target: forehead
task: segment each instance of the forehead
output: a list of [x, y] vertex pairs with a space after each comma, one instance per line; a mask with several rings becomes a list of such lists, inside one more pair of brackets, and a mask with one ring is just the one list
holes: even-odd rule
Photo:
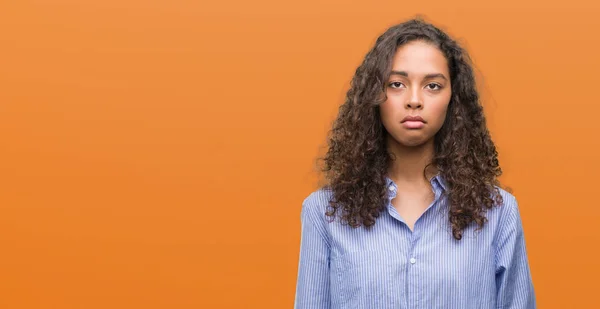
[[422, 75], [430, 73], [442, 73], [448, 76], [448, 66], [446, 58], [441, 51], [430, 43], [419, 41], [411, 41], [398, 47], [393, 58], [392, 69], [395, 71], [405, 71], [409, 73], [409, 75]]

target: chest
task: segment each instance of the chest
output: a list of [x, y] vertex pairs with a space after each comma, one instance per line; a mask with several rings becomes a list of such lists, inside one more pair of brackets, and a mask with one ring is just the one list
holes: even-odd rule
[[[342, 308], [367, 308], [375, 303], [377, 308], [426, 308], [428, 304], [438, 302], [442, 299], [467, 299], [477, 302], [489, 301], [493, 300], [495, 288], [495, 264], [491, 238], [485, 235], [467, 232], [460, 242], [454, 241], [444, 226], [427, 225], [429, 230], [410, 232], [405, 229], [392, 230], [393, 228], [376, 230], [371, 233], [357, 233], [353, 239], [338, 243], [331, 261], [331, 279], [333, 283], [332, 298], [339, 300]], [[463, 304], [462, 308], [488, 308], [475, 304]], [[473, 298], [472, 295], [480, 295], [480, 298]]]
[[415, 223], [432, 204], [434, 202], [435, 196], [431, 190], [422, 190], [416, 191], [399, 192], [399, 194], [391, 200], [391, 204], [401, 217], [410, 230], [414, 230]]

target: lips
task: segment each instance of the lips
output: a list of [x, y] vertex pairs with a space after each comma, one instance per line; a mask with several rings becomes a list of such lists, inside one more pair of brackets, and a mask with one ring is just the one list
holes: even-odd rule
[[425, 123], [425, 122], [422, 117], [418, 116], [407, 116], [400, 122], [403, 123], [408, 121], [415, 122], [420, 122]]
[[419, 129], [423, 128], [425, 123], [427, 123], [419, 116], [406, 116], [401, 122], [405, 128], [410, 129]]

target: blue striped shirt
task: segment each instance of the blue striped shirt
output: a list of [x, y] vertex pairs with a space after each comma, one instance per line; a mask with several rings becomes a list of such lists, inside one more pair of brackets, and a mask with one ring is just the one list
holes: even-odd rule
[[499, 188], [505, 204], [487, 211], [486, 216], [488, 221], [480, 231], [474, 231], [477, 226], [473, 223], [466, 228], [460, 241], [453, 239], [448, 218], [448, 199], [442, 195], [447, 185], [439, 175], [430, 179], [436, 198], [416, 222], [412, 232], [390, 202], [396, 196], [397, 185], [388, 177], [389, 195], [387, 207], [369, 232], [363, 227], [356, 229], [338, 222], [328, 223], [324, 213], [332, 192], [322, 188], [312, 193], [303, 201], [301, 215], [301, 239], [295, 301], [295, 309], [402, 309], [499, 309], [528, 309], [537, 308], [526, 250], [522, 224], [516, 199], [512, 194]]

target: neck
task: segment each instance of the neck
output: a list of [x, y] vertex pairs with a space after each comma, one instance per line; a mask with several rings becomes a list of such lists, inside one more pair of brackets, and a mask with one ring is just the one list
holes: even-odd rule
[[399, 144], [398, 142], [388, 135], [387, 141], [388, 151], [392, 153], [395, 158], [388, 170], [388, 177], [397, 183], [417, 183], [428, 182], [437, 172], [436, 166], [431, 165], [428, 167], [424, 177], [424, 171], [426, 166], [432, 161], [434, 154], [434, 144], [433, 139], [421, 145], [412, 147]]

